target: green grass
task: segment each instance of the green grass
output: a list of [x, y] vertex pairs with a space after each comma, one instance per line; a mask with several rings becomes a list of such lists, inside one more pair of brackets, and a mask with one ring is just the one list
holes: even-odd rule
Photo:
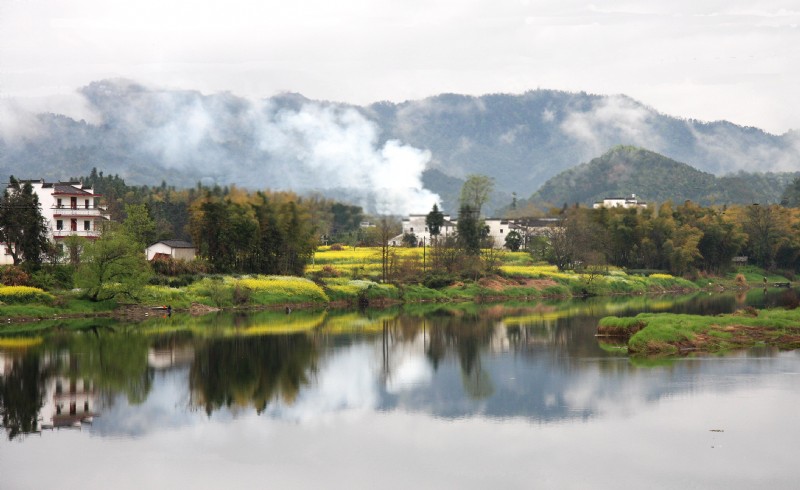
[[630, 352], [644, 354], [677, 354], [683, 346], [708, 352], [718, 352], [737, 347], [743, 347], [761, 342], [781, 344], [787, 342], [791, 343], [800, 340], [800, 310], [769, 309], [760, 311], [757, 316], [734, 314], [713, 316], [661, 313], [643, 313], [631, 318], [606, 317], [600, 320], [600, 328], [616, 328], [623, 329], [636, 321], [645, 326], [629, 339], [628, 346]]

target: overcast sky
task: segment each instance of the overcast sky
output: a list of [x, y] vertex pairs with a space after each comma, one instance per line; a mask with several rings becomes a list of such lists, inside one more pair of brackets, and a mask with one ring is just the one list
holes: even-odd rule
[[0, 98], [17, 98], [68, 94], [95, 79], [122, 77], [161, 87], [196, 89], [207, 93], [225, 91], [257, 99], [288, 90], [308, 97], [361, 104], [382, 100], [402, 101], [448, 92], [478, 95], [486, 93], [517, 93], [540, 88], [608, 94], [625, 93], [667, 114], [706, 120], [724, 119], [778, 133], [800, 128], [800, 0], [620, 0], [588, 2], [572, 0], [314, 0], [310, 1], [234, 0], [0, 0]]

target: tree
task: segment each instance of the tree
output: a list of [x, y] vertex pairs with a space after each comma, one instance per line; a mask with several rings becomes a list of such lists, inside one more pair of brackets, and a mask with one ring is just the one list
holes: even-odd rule
[[800, 177], [795, 177], [791, 183], [786, 187], [782, 195], [781, 201], [781, 205], [789, 207], [800, 207]]
[[489, 177], [484, 175], [477, 175], [473, 174], [468, 177], [462, 187], [460, 197], [460, 207], [469, 206], [475, 212], [477, 217], [481, 216], [482, 209], [483, 205], [487, 202], [494, 186], [493, 180]]
[[76, 273], [76, 285], [85, 289], [85, 294], [93, 301], [102, 301], [116, 298], [137, 299], [139, 293], [146, 284], [151, 275], [150, 269], [143, 252], [135, 241], [128, 235], [120, 230], [107, 230], [96, 240], [86, 245], [80, 266]]
[[124, 207], [126, 217], [123, 223], [123, 227], [126, 234], [139, 244], [142, 249], [153, 243], [156, 235], [156, 227], [155, 223], [151, 217], [146, 206], [142, 204], [126, 204]]
[[522, 238], [518, 232], [513, 230], [506, 235], [505, 240], [505, 247], [514, 252], [519, 251], [522, 243]]
[[24, 262], [36, 268], [42, 264], [43, 257], [48, 249], [47, 224], [41, 212], [40, 204], [30, 182], [22, 184], [11, 175], [9, 185], [5, 190], [0, 207], [0, 240], [6, 244], [16, 266]]
[[479, 255], [482, 230], [482, 227], [476, 211], [471, 205], [462, 205], [459, 212], [459, 218], [457, 224], [458, 241], [460, 248], [469, 255]]
[[404, 246], [409, 247], [416, 247], [418, 242], [417, 239], [416, 235], [412, 233], [405, 233], [402, 238], [402, 242]]
[[439, 210], [437, 204], [434, 204], [432, 209], [426, 217], [426, 225], [432, 238], [439, 235], [441, 231], [441, 228], [444, 224], [444, 215]]
[[382, 216], [380, 219], [377, 227], [379, 244], [381, 248], [381, 264], [382, 280], [384, 283], [388, 281], [390, 274], [390, 249], [389, 240], [394, 236], [397, 229], [397, 222], [388, 216]]
[[778, 221], [777, 206], [762, 206], [758, 204], [754, 204], [746, 208], [743, 224], [743, 228], [748, 237], [748, 247], [751, 255], [759, 266], [770, 269], [774, 264], [775, 254], [779, 246], [783, 234]]

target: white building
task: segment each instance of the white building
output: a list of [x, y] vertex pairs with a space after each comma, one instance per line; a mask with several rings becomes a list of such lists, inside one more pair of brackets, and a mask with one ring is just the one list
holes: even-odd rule
[[603, 208], [614, 208], [619, 207], [626, 208], [647, 208], [647, 203], [637, 199], [635, 194], [631, 194], [631, 197], [612, 197], [604, 198], [602, 202], [596, 202], [592, 205], [594, 209]]
[[[488, 236], [492, 238], [494, 248], [505, 248], [506, 238], [510, 231], [514, 231], [519, 234], [524, 247], [527, 239], [533, 236], [543, 234], [548, 227], [559, 226], [560, 219], [556, 218], [521, 219], [515, 220], [495, 218], [487, 218], [482, 221], [488, 232]], [[406, 234], [414, 234], [417, 238], [418, 247], [422, 245], [424, 239], [424, 244], [430, 244], [430, 233], [426, 224], [426, 215], [412, 215], [403, 219], [402, 224], [403, 233], [389, 240], [389, 246], [403, 246], [402, 237]], [[445, 237], [455, 235], [457, 231], [457, 220], [452, 220], [449, 215], [444, 215], [445, 220], [440, 232], [440, 236]]]
[[110, 220], [110, 215], [106, 213], [106, 208], [100, 205], [100, 195], [94, 193], [93, 187], [84, 185], [80, 182], [67, 182], [49, 183], [41, 181], [30, 181], [37, 195], [41, 206], [43, 216], [47, 220], [49, 237], [57, 243], [68, 236], [73, 235], [93, 239], [99, 237], [102, 229], [101, 223]]
[[[48, 233], [48, 238], [55, 243], [63, 247], [63, 240], [67, 237], [72, 235], [92, 239], [99, 238], [102, 228], [101, 223], [110, 220], [110, 215], [106, 213], [106, 208], [100, 205], [100, 195], [96, 194], [91, 186], [85, 186], [80, 182], [64, 182], [48, 183], [43, 180], [31, 180], [29, 181], [20, 181], [20, 185], [29, 182], [39, 201], [42, 215], [45, 219]], [[3, 254], [0, 258], [0, 264], [12, 264], [13, 260], [8, 252], [7, 247], [3, 247]]]
[[[394, 246], [399, 246], [403, 245], [402, 239], [405, 234], [412, 234], [416, 236], [418, 245], [431, 243], [431, 237], [430, 232], [426, 223], [427, 214], [412, 214], [402, 220], [402, 233], [399, 235], [389, 240], [389, 245]], [[439, 232], [439, 237], [446, 237], [455, 234], [456, 230], [456, 223], [450, 219], [450, 215], [443, 215], [444, 221]]]
[[189, 242], [178, 240], [164, 240], [151, 245], [146, 250], [147, 260], [150, 261], [157, 257], [169, 258], [177, 260], [185, 260], [190, 261], [194, 259], [196, 254], [194, 246]]

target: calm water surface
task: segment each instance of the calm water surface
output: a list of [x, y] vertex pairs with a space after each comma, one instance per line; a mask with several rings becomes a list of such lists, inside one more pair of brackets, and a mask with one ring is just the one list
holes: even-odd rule
[[752, 292], [746, 296], [703, 295], [677, 298], [625, 298], [567, 302], [421, 308], [350, 313], [301, 312], [236, 316], [155, 318], [135, 326], [93, 321], [69, 324], [35, 337], [0, 337], [0, 408], [4, 431], [0, 445], [0, 489], [100, 488], [654, 488], [797, 488], [800, 471], [796, 453], [800, 439], [800, 353], [761, 348], [724, 356], [659, 360], [632, 360], [611, 345], [600, 345], [594, 335], [597, 319], [608, 314], [626, 315], [648, 310], [718, 313], [746, 305], [774, 305], [791, 299], [792, 292]]

